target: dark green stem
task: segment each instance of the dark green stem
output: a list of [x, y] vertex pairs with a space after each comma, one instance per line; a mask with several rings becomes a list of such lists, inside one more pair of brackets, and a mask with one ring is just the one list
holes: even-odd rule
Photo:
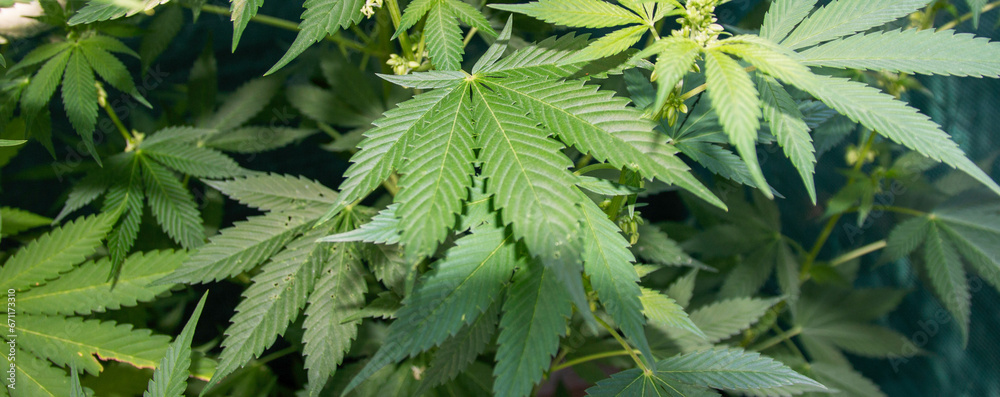
[[[843, 215], [843, 213], [838, 213], [830, 218], [811, 249], [806, 258], [800, 273], [800, 281], [803, 282], [808, 279], [811, 268], [817, 258], [819, 253], [829, 238], [837, 224]], [[858, 155], [857, 161], [854, 165], [853, 170], [855, 174], [861, 171], [868, 153], [874, 143], [876, 134], [873, 130]], [[854, 182], [856, 178], [852, 177], [848, 179], [848, 185]]]

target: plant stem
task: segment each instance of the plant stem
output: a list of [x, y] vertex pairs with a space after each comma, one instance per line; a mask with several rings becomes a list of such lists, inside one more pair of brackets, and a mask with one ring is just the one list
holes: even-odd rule
[[399, 191], [398, 184], [399, 177], [394, 171], [387, 180], [382, 183], [384, 187], [391, 196], [395, 196]]
[[774, 346], [799, 334], [804, 330], [800, 326], [796, 326], [788, 330], [750, 348], [750, 350], [760, 352]]
[[273, 360], [280, 358], [284, 356], [298, 351], [297, 347], [293, 345], [284, 349], [277, 351], [259, 359], [258, 360], [257, 365], [264, 365]]
[[573, 175], [582, 175], [587, 173], [591, 171], [604, 170], [616, 170], [619, 168], [610, 164], [602, 163], [597, 164], [592, 164], [585, 167], [579, 169], [573, 172]]
[[133, 146], [135, 143], [133, 138], [124, 125], [113, 110], [108, 103], [104, 103], [102, 107], [105, 111], [113, 123], [124, 138], [126, 142], [129, 147]]
[[897, 213], [911, 215], [920, 217], [928, 215], [928, 213], [921, 211], [903, 207], [890, 206], [882, 205], [876, 205], [871, 208], [876, 211], [884, 211]]
[[[589, 162], [593, 159], [592, 155], [589, 153], [587, 153], [578, 160], [575, 165], [575, 168], [579, 170], [583, 168], [588, 166]], [[582, 174], [583, 172], [580, 173]]]
[[[387, 6], [394, 28], [398, 30], [401, 22], [401, 12], [397, 0], [387, 0], [383, 3]], [[416, 60], [413, 53], [408, 35], [406, 32], [400, 32], [398, 39], [404, 55], [409, 60]]]
[[[262, 24], [287, 30], [296, 31], [296, 32], [300, 30], [297, 23], [279, 18], [259, 14], [252, 17], [250, 20]], [[211, 5], [203, 5], [200, 7], [203, 12], [226, 16], [231, 16], [230, 10], [228, 8]]]
[[475, 34], [476, 33], [478, 32], [478, 28], [474, 27], [472, 27], [469, 31], [465, 37], [463, 41], [463, 48], [465, 48], [471, 41]]
[[693, 89], [683, 94], [680, 98], [683, 101], [685, 101], [703, 92], [707, 89], [707, 83], [696, 87]]
[[[971, 13], [967, 13], [956, 19], [939, 27], [936, 31], [940, 31], [950, 29], [955, 27], [959, 24], [972, 18], [974, 13], [970, 12]], [[1000, 0], [986, 5], [982, 8], [981, 13], [985, 13], [998, 7], [1000, 7]]]
[[872, 243], [846, 253], [834, 259], [830, 263], [831, 266], [837, 266], [870, 253], [877, 251], [887, 246], [887, 240], [881, 240], [877, 242]]
[[[270, 16], [258, 14], [249, 19], [253, 22], [286, 30], [298, 32], [300, 29], [298, 24], [294, 22]], [[325, 40], [366, 53], [374, 55], [380, 55], [380, 53], [369, 49], [363, 45], [355, 41], [345, 38], [338, 33], [326, 36]], [[231, 16], [229, 9], [222, 7], [210, 5], [204, 5], [199, 8], [204, 12], [226, 16]]]
[[[800, 281], [803, 282], [808, 279], [809, 272], [819, 253], [831, 235], [833, 230], [843, 215], [843, 213], [839, 213], [830, 218], [808, 254], [800, 272]], [[872, 131], [865, 144], [859, 153], [858, 159], [853, 168], [855, 174], [860, 171], [864, 164], [868, 152], [874, 143], [876, 132]], [[851, 177], [848, 181], [848, 185], [854, 182], [855, 178]]]
[[605, 358], [629, 355], [634, 355], [639, 352], [636, 350], [620, 350], [618, 351], [614, 351], [598, 353], [574, 359], [554, 366], [550, 369], [550, 373], [580, 364]]
[[643, 372], [649, 372], [649, 370], [638, 356], [636, 352], [611, 326], [597, 316], [594, 316], [595, 320], [611, 334], [618, 342]]
[[[682, 95], [679, 99], [685, 101], [703, 92], [707, 89], [707, 83], [701, 85], [696, 87]], [[744, 68], [748, 73], [756, 70], [756, 66], [751, 66]]]

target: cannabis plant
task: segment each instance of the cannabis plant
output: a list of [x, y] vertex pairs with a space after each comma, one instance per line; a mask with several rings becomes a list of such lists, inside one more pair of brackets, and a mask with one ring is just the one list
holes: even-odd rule
[[[11, 169], [3, 199], [25, 209], [2, 207], [5, 258], [0, 283], [8, 295], [9, 376], [0, 395], [477, 395], [520, 396], [581, 392], [594, 396], [695, 396], [884, 395], [877, 383], [854, 368], [855, 356], [886, 360], [895, 368], [926, 352], [925, 343], [894, 330], [883, 320], [913, 291], [898, 285], [871, 286], [874, 265], [912, 266], [944, 307], [935, 324], [954, 320], [963, 347], [976, 326], [970, 299], [983, 281], [1000, 291], [1000, 186], [989, 175], [991, 160], [976, 164], [950, 134], [911, 104], [936, 92], [923, 86], [927, 76], [1000, 78], [1000, 43], [951, 29], [976, 25], [997, 3], [917, 0], [773, 0], [764, 2], [715, 0], [540, 0], [527, 3], [445, 0], [305, 0], [299, 22], [263, 14], [289, 8], [261, 0], [231, 0], [228, 9], [202, 0], [0, 1], [6, 45], [0, 58], [0, 165]], [[193, 32], [218, 26], [215, 15], [233, 23], [231, 50], [259, 49], [262, 28], [292, 31], [269, 68], [217, 57], [210, 34], [199, 54]], [[719, 17], [752, 7], [758, 9], [737, 26], [722, 24]], [[31, 181], [48, 179], [53, 194], [38, 202]], [[785, 168], [798, 173], [795, 185], [782, 180]], [[842, 176], [830, 179], [822, 167], [834, 167]], [[787, 161], [766, 161], [780, 150]]]

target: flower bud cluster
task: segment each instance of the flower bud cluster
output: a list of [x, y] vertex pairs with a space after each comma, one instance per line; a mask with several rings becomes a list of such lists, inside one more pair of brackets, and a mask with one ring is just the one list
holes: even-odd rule
[[383, 4], [383, 0], [367, 0], [361, 9], [362, 14], [366, 16], [366, 18], [371, 18], [374, 14], [376, 8], [381, 8]]
[[674, 32], [676, 36], [689, 38], [705, 46], [711, 45], [717, 41], [719, 35], [723, 32], [724, 28], [718, 23], [714, 13], [717, 5], [725, 0], [690, 0], [685, 4], [686, 12], [684, 17], [677, 20], [683, 28]]

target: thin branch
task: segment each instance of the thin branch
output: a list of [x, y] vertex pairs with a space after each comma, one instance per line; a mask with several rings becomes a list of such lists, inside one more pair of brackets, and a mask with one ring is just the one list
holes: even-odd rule
[[[973, 13], [969, 12], [954, 20], [939, 27], [936, 31], [941, 31], [954, 28], [959, 24], [968, 20], [973, 17]], [[986, 5], [981, 9], [981, 13], [985, 13], [994, 9], [1000, 6], [1000, 0]]]
[[886, 247], [888, 242], [885, 240], [880, 240], [879, 242], [872, 243], [846, 253], [834, 259], [830, 263], [831, 266], [837, 266], [870, 253], [877, 251]]
[[567, 361], [564, 363], [553, 366], [550, 370], [550, 373], [566, 368], [588, 362], [605, 358], [631, 355], [635, 355], [640, 352], [636, 350], [619, 350], [617, 351], [612, 351], [593, 354]]

